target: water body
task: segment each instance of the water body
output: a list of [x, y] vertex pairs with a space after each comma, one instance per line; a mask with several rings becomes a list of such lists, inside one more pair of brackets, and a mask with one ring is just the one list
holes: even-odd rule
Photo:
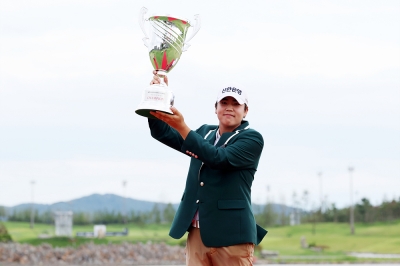
[[378, 258], [387, 259], [396, 258], [400, 258], [400, 254], [387, 254], [369, 253], [361, 253], [351, 252], [353, 253], [348, 253], [349, 256], [351, 256], [359, 258]]

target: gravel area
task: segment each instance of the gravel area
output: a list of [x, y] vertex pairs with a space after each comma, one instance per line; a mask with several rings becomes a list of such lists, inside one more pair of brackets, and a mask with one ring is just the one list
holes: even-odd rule
[[33, 246], [28, 244], [10, 243], [0, 243], [0, 265], [16, 264], [25, 265], [185, 265], [185, 259], [184, 248], [179, 246], [169, 246], [165, 244], [144, 244], [140, 243], [136, 244], [127, 243], [119, 244], [95, 245], [91, 243], [82, 245], [76, 248], [70, 247], [60, 248], [56, 247], [54, 248], [48, 244], [44, 244], [37, 246]]

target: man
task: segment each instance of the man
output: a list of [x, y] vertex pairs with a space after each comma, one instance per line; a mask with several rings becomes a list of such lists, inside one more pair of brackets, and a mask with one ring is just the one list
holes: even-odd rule
[[[252, 265], [254, 248], [254, 244], [259, 244], [268, 231], [256, 225], [251, 205], [251, 187], [263, 147], [263, 139], [260, 133], [249, 128], [249, 123], [243, 120], [248, 112], [248, 100], [244, 88], [230, 87], [220, 88], [215, 105], [215, 111], [219, 121], [219, 125], [204, 125], [194, 131], [187, 126], [182, 115], [175, 107], [171, 107], [172, 115], [161, 112], [150, 112], [156, 119], [148, 119], [152, 137], [168, 146], [192, 157], [187, 177], [185, 190], [171, 227], [169, 235], [179, 240], [188, 230], [188, 236], [186, 248], [186, 265]], [[151, 84], [160, 83], [156, 70]], [[163, 80], [168, 84], [167, 77]]]

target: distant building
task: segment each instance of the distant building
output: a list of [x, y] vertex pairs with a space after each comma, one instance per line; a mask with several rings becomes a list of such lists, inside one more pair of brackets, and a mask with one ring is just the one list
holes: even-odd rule
[[94, 230], [91, 232], [77, 232], [76, 235], [78, 237], [85, 237], [92, 238], [94, 237], [99, 238], [115, 236], [125, 236], [129, 235], [129, 232], [128, 228], [124, 228], [123, 231], [109, 232], [107, 232], [107, 230], [106, 225], [94, 225]]
[[292, 226], [301, 224], [300, 213], [297, 209], [293, 209], [291, 213], [290, 214], [290, 225]]
[[107, 233], [106, 226], [107, 225], [94, 225], [94, 237], [101, 238], [105, 237], [106, 233]]
[[72, 236], [73, 218], [73, 212], [71, 211], [56, 211], [58, 212], [54, 212], [55, 230], [55, 235], [58, 236], [68, 236], [68, 237]]

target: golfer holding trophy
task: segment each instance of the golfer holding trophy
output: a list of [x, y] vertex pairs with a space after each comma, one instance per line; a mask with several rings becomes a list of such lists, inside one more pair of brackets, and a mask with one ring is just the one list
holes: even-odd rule
[[[260, 243], [268, 232], [256, 224], [251, 205], [251, 188], [264, 144], [262, 135], [254, 129], [249, 128], [249, 122], [244, 120], [249, 110], [246, 88], [231, 84], [218, 89], [215, 105], [215, 112], [219, 121], [218, 125], [205, 124], [192, 131], [185, 122], [182, 114], [173, 106], [174, 96], [168, 88], [168, 80], [166, 74], [175, 66], [182, 52], [189, 48], [187, 43], [200, 28], [200, 17], [196, 16], [197, 23], [190, 38], [186, 38], [187, 31], [191, 25], [189, 21], [171, 16], [152, 16], [147, 19], [152, 27], [151, 40], [145, 30], [145, 43], [149, 50], [150, 60], [154, 68], [151, 86], [144, 91], [142, 101], [136, 111], [139, 115], [147, 117], [152, 137], [164, 144], [191, 157], [185, 189], [168, 235], [179, 240], [188, 231], [186, 247], [186, 264], [191, 266], [204, 265], [222, 266], [253, 265], [254, 246]], [[143, 30], [145, 21], [144, 16], [147, 10], [142, 7], [140, 23]]]

